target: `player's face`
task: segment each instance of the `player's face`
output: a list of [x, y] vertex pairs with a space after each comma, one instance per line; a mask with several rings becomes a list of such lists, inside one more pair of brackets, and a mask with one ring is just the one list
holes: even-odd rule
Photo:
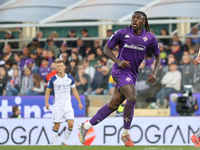
[[57, 62], [56, 67], [58, 73], [62, 73], [65, 72], [65, 65], [62, 63], [58, 63]]
[[131, 24], [133, 29], [136, 30], [142, 28], [145, 23], [144, 16], [142, 14], [138, 13], [134, 13], [132, 17]]

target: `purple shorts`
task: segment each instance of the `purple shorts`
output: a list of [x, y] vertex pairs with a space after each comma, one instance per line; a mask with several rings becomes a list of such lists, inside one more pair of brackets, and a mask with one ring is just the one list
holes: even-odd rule
[[116, 73], [112, 73], [113, 80], [115, 81], [115, 87], [117, 87], [120, 92], [120, 87], [121, 87], [128, 84], [134, 84], [135, 86], [136, 78], [134, 76], [128, 73], [122, 73], [120, 74]]

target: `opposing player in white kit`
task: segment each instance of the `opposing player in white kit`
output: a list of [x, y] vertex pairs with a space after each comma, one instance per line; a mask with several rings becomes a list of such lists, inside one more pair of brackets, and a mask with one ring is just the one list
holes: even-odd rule
[[64, 142], [63, 140], [62, 145], [67, 145], [66, 142], [70, 135], [71, 134], [74, 123], [74, 111], [72, 107], [71, 100], [71, 88], [73, 94], [77, 100], [79, 104], [79, 106], [78, 104], [80, 110], [83, 108], [78, 92], [75, 86], [75, 83], [73, 77], [65, 73], [65, 69], [66, 67], [63, 61], [60, 60], [56, 62], [56, 64], [57, 74], [50, 79], [48, 83], [46, 92], [45, 93], [45, 105], [48, 110], [49, 110], [49, 102], [48, 104], [51, 89], [54, 89], [54, 101], [52, 113], [52, 119], [54, 123], [54, 125], [52, 133], [52, 144], [57, 146], [58, 129], [59, 131], [60, 123], [64, 122], [63, 121], [63, 117], [68, 124], [68, 128], [67, 130], [66, 128]]

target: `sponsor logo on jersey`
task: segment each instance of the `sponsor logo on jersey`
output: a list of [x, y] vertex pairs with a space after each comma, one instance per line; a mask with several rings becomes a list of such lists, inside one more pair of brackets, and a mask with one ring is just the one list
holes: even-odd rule
[[127, 82], [130, 82], [131, 80], [128, 76], [126, 79]]
[[124, 47], [127, 48], [134, 49], [142, 51], [143, 51], [147, 48], [145, 46], [136, 44], [128, 45], [130, 44], [125, 44]]
[[129, 35], [125, 35], [124, 39], [125, 38], [130, 38], [130, 36]]
[[144, 42], [146, 42], [148, 40], [146, 36], [143, 38]]

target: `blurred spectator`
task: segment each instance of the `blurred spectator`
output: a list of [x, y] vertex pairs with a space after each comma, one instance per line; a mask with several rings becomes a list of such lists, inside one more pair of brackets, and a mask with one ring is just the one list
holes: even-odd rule
[[9, 60], [7, 60], [4, 65], [7, 75], [10, 70], [12, 66], [12, 62]]
[[31, 72], [31, 69], [27, 67], [27, 68], [24, 69], [24, 75], [26, 76], [23, 76], [21, 86], [20, 93], [17, 95], [27, 95], [26, 91], [27, 92], [30, 88], [31, 89], [32, 86], [33, 88], [33, 80]]
[[[94, 47], [93, 46], [94, 41], [92, 40], [86, 40], [88, 41], [84, 41], [84, 43], [86, 47], [90, 46]], [[88, 34], [88, 30], [86, 29], [82, 29], [81, 32], [82, 37], [90, 37]], [[78, 46], [78, 43], [77, 44]]]
[[[113, 62], [114, 64], [113, 60], [109, 59], [108, 59], [106, 63], [106, 66], [111, 70], [113, 66]], [[112, 49], [112, 51], [116, 58], [117, 57], [118, 57], [119, 50], [117, 48], [113, 48], [115, 49]], [[102, 54], [102, 56], [101, 59], [103, 56]]]
[[27, 67], [31, 69], [32, 74], [37, 73], [39, 72], [39, 68], [34, 62], [31, 58], [28, 58], [25, 63], [24, 67]]
[[[107, 37], [109, 37], [109, 38], [113, 35], [113, 31], [109, 29], [108, 31], [107, 29]], [[102, 45], [103, 48], [106, 44], [108, 40], [103, 40]]]
[[94, 67], [93, 66], [89, 66], [89, 61], [86, 59], [83, 60], [83, 65], [85, 69], [85, 73], [89, 75], [91, 80], [92, 81], [94, 77], [95, 73], [96, 72]]
[[105, 95], [108, 94], [108, 80], [109, 76], [110, 76], [108, 67], [107, 66], [103, 66], [101, 71], [103, 76], [102, 80], [101, 80], [100, 84], [99, 84], [97, 89], [91, 92], [91, 95], [95, 95], [98, 94], [96, 95], [103, 94]]
[[[71, 50], [71, 54], [74, 52], [78, 54], [78, 58], [81, 63], [83, 60], [83, 56], [80, 55], [78, 49], [76, 48], [74, 48]], [[69, 56], [68, 61], [71, 61], [72, 57], [71, 59], [71, 56]]]
[[10, 60], [13, 64], [15, 62], [14, 55], [12, 52], [12, 49], [10, 45], [9, 44], [4, 46], [6, 47], [4, 48], [5, 52], [8, 56], [8, 60]]
[[16, 52], [14, 57], [15, 61], [18, 65], [18, 69], [22, 70], [24, 67], [24, 63], [26, 62], [22, 61], [22, 59], [23, 55], [19, 52], [18, 52], [17, 53]]
[[80, 37], [77, 41], [77, 48], [79, 52], [79, 53], [83, 58], [85, 55], [86, 47], [83, 42], [81, 38]]
[[84, 58], [87, 58], [88, 57], [88, 53], [91, 51], [93, 51], [93, 48], [91, 47], [87, 47], [86, 50]]
[[196, 56], [196, 52], [195, 47], [190, 47], [189, 50], [189, 54], [192, 61]]
[[95, 64], [97, 64], [97, 62], [96, 53], [94, 51], [90, 51], [88, 54], [87, 60], [89, 61], [89, 66], [93, 66], [94, 68]]
[[[179, 64], [183, 64], [185, 62], [189, 61], [189, 63], [187, 64], [192, 64], [193, 61], [190, 57], [190, 55], [189, 51], [184, 51], [182, 57], [182, 58]], [[184, 60], [185, 59], [187, 60]]]
[[[43, 32], [39, 30], [38, 32], [37, 30], [36, 36], [38, 39], [38, 40], [43, 38]], [[45, 42], [43, 41], [39, 41], [39, 44], [41, 48], [44, 48], [45, 44]]]
[[100, 44], [100, 40], [99, 39], [95, 39], [94, 42], [94, 49], [99, 48], [101, 48]]
[[182, 53], [181, 48], [178, 42], [173, 42], [171, 48], [171, 53], [174, 54], [174, 55], [178, 61], [179, 62], [180, 62], [183, 52]]
[[87, 74], [85, 74], [85, 69], [83, 65], [79, 65], [78, 70], [78, 74], [76, 74], [74, 80], [75, 80], [75, 84], [79, 94], [81, 95], [84, 94], [85, 90], [86, 92], [88, 87], [88, 83], [90, 80], [89, 75]]
[[38, 57], [42, 57], [42, 55], [43, 49], [40, 47], [38, 47], [36, 51], [37, 51], [37, 53]]
[[67, 67], [68, 63], [69, 65], [68, 57], [68, 53], [64, 52], [62, 54], [62, 59]]
[[4, 67], [0, 67], [0, 95], [5, 95], [6, 94], [5, 90], [7, 83], [10, 79], [10, 78], [6, 73], [6, 71]]
[[22, 64], [25, 64], [26, 59], [29, 58], [29, 52], [28, 47], [23, 47], [23, 52], [22, 50], [23, 55], [21, 61]]
[[108, 62], [108, 58], [107, 57], [103, 55], [101, 58], [101, 60], [100, 60], [102, 65], [105, 66], [106, 66], [106, 65]]
[[13, 115], [12, 115], [8, 118], [22, 118], [19, 116], [21, 113], [21, 112], [19, 108], [20, 107], [16, 105], [15, 107], [14, 105], [12, 109]]
[[95, 70], [97, 70], [94, 75], [93, 79], [91, 83], [91, 89], [89, 89], [86, 93], [85, 91], [84, 95], [88, 95], [91, 91], [96, 91], [96, 90], [101, 83], [103, 79], [102, 68], [102, 66], [99, 62], [97, 65], [97, 69]]
[[11, 80], [7, 83], [6, 90], [6, 95], [9, 96], [18, 95], [20, 90], [20, 83], [21, 83], [20, 79], [21, 79], [19, 74], [19, 70], [18, 69], [15, 69], [14, 68], [13, 73]]
[[51, 64], [51, 71], [48, 75], [47, 73], [46, 80], [48, 82], [50, 78], [57, 74], [56, 65], [56, 64], [57, 63], [53, 62]]
[[194, 77], [195, 67], [192, 63], [192, 59], [191, 61], [189, 54], [186, 50], [185, 52], [187, 52], [182, 57], [182, 65], [181, 63], [180, 67], [182, 74], [182, 83], [183, 87], [185, 85], [190, 85], [191, 83], [191, 86], [194, 82]]
[[[161, 81], [163, 75], [161, 74], [163, 74], [162, 70], [162, 66], [160, 66], [159, 70], [156, 76], [156, 81], [153, 83], [148, 83], [149, 87], [150, 85], [149, 89], [148, 89], [145, 91], [144, 91], [143, 95], [145, 95], [147, 103], [148, 102], [155, 102], [156, 100], [155, 95], [156, 97], [156, 95], [160, 90], [162, 88]], [[154, 63], [152, 63], [151, 67], [151, 71], [152, 71], [154, 67]]]
[[30, 53], [32, 50], [36, 50], [39, 46], [40, 48], [40, 45], [37, 37], [34, 37], [31, 43], [30, 42], [27, 46], [29, 50]]
[[189, 49], [189, 48], [193, 46], [192, 39], [190, 38], [186, 38], [186, 42], [183, 47], [183, 51], [188, 51]]
[[165, 48], [164, 47], [163, 43], [159, 42], [161, 43], [158, 43], [159, 46], [161, 59], [166, 59], [167, 57], [167, 53]]
[[2, 56], [0, 63], [0, 66], [4, 66], [5, 63], [8, 59], [8, 55], [5, 53], [3, 53]]
[[139, 96], [140, 96], [144, 95], [144, 91], [149, 89], [149, 87], [150, 87], [146, 81], [146, 80], [148, 77], [149, 73], [151, 73], [151, 68], [146, 67], [146, 65], [145, 60], [143, 60], [140, 65], [138, 71], [139, 76], [138, 77], [136, 83], [136, 88], [138, 95]]
[[99, 59], [103, 56], [103, 50], [99, 47], [97, 47], [96, 50], [96, 56], [97, 54], [96, 58]]
[[70, 61], [68, 66], [66, 66], [66, 73], [70, 75], [74, 78], [75, 76], [78, 72], [78, 67], [75, 60], [72, 60]]
[[[181, 90], [181, 75], [180, 71], [177, 70], [177, 65], [175, 63], [171, 63], [173, 64], [170, 64], [170, 72], [167, 72], [164, 76], [161, 81], [161, 84], [165, 85], [165, 88], [162, 89], [158, 92], [156, 98], [158, 102], [158, 99], [161, 103], [162, 105], [164, 100], [164, 99], [168, 99], [170, 93], [176, 93]], [[157, 107], [155, 103], [151, 103], [150, 105], [152, 108], [156, 108]]]
[[174, 42], [178, 42], [181, 47], [182, 45], [182, 44], [180, 40], [179, 39], [179, 38], [177, 34], [174, 34], [172, 40], [172, 44]]
[[[12, 31], [8, 30], [5, 31], [5, 35], [4, 39], [15, 39], [14, 35], [12, 35]], [[10, 45], [10, 47], [14, 49], [18, 48], [18, 42], [8, 42], [8, 45]], [[0, 50], [0, 54], [4, 53], [3, 52], [2, 50], [4, 49], [5, 43], [2, 43]]]
[[[71, 29], [69, 33], [66, 37], [72, 38], [76, 38], [76, 30], [75, 29]], [[76, 41], [67, 41], [68, 48], [69, 47], [77, 47], [77, 45]]]
[[152, 57], [147, 57], [146, 55], [145, 61], [145, 65], [147, 68], [151, 68], [151, 64], [154, 62], [154, 58]]
[[44, 93], [44, 89], [45, 91], [44, 86], [44, 82], [40, 76], [40, 75], [36, 73], [34, 74], [33, 75], [33, 87], [30, 88], [30, 90], [29, 88], [25, 94], [28, 95], [43, 95]]
[[56, 59], [58, 56], [59, 52], [60, 52], [58, 47], [54, 44], [54, 42], [53, 38], [48, 38], [46, 42], [47, 42], [47, 45], [43, 48], [49, 51], [50, 50], [54, 52]]
[[[187, 34], [188, 35], [199, 35], [200, 36], [200, 34], [198, 32], [198, 27], [197, 26], [193, 26], [192, 29], [191, 33]], [[195, 37], [196, 38], [192, 38], [192, 43], [197, 44], [199, 44], [200, 42], [200, 37]]]
[[173, 54], [169, 54], [171, 55], [168, 55], [168, 57], [167, 61], [168, 59], [167, 64], [163, 69], [164, 74], [165, 73], [169, 71], [169, 68], [170, 64], [174, 63], [178, 64], [178, 62]]
[[114, 85], [115, 83], [112, 77], [112, 75], [110, 75], [108, 80], [108, 84], [109, 94], [112, 95], [114, 90]]
[[[49, 39], [52, 39], [59, 38], [59, 34], [55, 31], [52, 31], [49, 36]], [[54, 44], [58, 49], [61, 45], [61, 43], [64, 41], [55, 41]], [[56, 59], [58, 56], [59, 55], [56, 55]], [[47, 44], [48, 44], [48, 43], [47, 42]]]
[[46, 76], [49, 72], [50, 74], [51, 69], [48, 64], [49, 62], [47, 58], [43, 58], [42, 63], [42, 67], [39, 67], [39, 74], [44, 81], [46, 81]]
[[71, 57], [72, 60], [75, 60], [77, 65], [78, 65], [80, 61], [79, 62], [78, 55], [78, 54], [74, 52], [72, 52]]
[[51, 66], [51, 63], [55, 60], [55, 56], [54, 52], [50, 50], [49, 52], [48, 50], [48, 54], [49, 66]]
[[48, 50], [44, 49], [42, 52], [42, 59], [45, 58], [49, 59], [48, 58]]
[[155, 35], [156, 35], [154, 30], [152, 29], [150, 29], [150, 32]]
[[58, 56], [59, 59], [62, 60], [62, 54], [63, 52], [67, 52], [69, 56], [69, 52], [67, 50], [67, 44], [63, 42], [61, 45], [60, 50], [60, 54]]
[[42, 58], [41, 57], [37, 55], [37, 51], [36, 50], [32, 50], [34, 51], [31, 51], [30, 56], [31, 59], [35, 62], [36, 66], [40, 67], [41, 65]]
[[[163, 44], [168, 46], [170, 43], [170, 39], [166, 38], [167, 39], [163, 38], [165, 39], [160, 39], [160, 40]], [[164, 28], [162, 29], [161, 30], [161, 36], [165, 36], [169, 35], [168, 31]]]
[[[8, 72], [8, 74], [11, 78], [13, 75], [13, 73], [15, 69], [19, 69], [19, 67], [17, 63], [13, 63], [11, 68]], [[19, 75], [21, 75], [21, 70], [18, 70]]]

